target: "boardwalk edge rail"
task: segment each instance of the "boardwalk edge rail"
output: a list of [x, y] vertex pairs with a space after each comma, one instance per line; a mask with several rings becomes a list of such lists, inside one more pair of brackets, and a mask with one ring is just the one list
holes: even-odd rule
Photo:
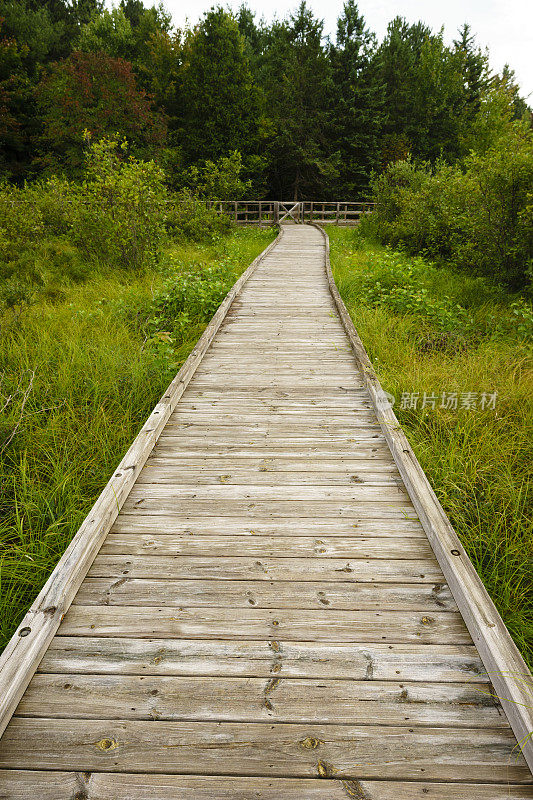
[[7, 725], [101, 546], [164, 427], [236, 298], [259, 264], [279, 242], [283, 235], [281, 227], [276, 239], [254, 260], [229, 291], [187, 359], [148, 418], [80, 527], [34, 602], [0, 656], [0, 738]]
[[325, 265], [330, 289], [381, 426], [405, 485], [451, 591], [479, 653], [497, 696], [501, 702], [528, 766], [533, 770], [533, 678], [527, 666], [435, 494], [406, 437], [390, 404], [383, 401], [386, 396], [362, 342], [336, 285], [331, 269], [328, 234], [318, 225], [313, 225], [320, 230], [325, 240]]

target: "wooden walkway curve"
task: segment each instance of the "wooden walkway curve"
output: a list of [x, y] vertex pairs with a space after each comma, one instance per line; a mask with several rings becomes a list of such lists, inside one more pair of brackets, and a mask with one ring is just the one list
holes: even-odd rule
[[[287, 226], [276, 244], [255, 267], [194, 371], [142, 470], [119, 499], [123, 505], [60, 624], [42, 638], [44, 655], [0, 742], [0, 799], [21, 800], [372, 800], [522, 800], [533, 797], [532, 777], [502, 707], [493, 699], [486, 670], [436, 558], [393, 456], [327, 282], [324, 235], [312, 226]], [[32, 637], [33, 612], [17, 634]], [[3, 664], [6, 671], [17, 658], [18, 639]], [[57, 603], [40, 610], [44, 618], [61, 612]]]

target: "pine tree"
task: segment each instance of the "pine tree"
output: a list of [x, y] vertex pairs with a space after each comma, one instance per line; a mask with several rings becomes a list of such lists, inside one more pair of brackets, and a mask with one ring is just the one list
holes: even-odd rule
[[373, 56], [377, 46], [375, 36], [367, 29], [364, 17], [360, 14], [355, 0], [346, 0], [337, 27], [336, 45], [331, 47], [330, 54], [333, 72], [334, 102], [332, 115], [334, 124], [333, 137], [333, 146], [340, 154], [339, 191], [347, 198], [359, 198], [368, 186], [371, 171], [378, 166], [380, 157], [380, 138], [383, 119], [383, 89], [373, 63]]
[[487, 84], [487, 56], [475, 45], [475, 37], [472, 33], [469, 25], [466, 23], [458, 30], [459, 38], [453, 41], [456, 52], [460, 54], [462, 62], [462, 72], [465, 97], [466, 114], [471, 118], [480, 111], [482, 94]]
[[198, 27], [187, 33], [183, 48], [182, 97], [183, 119], [179, 141], [188, 163], [209, 159], [213, 161], [236, 150], [244, 154], [253, 152], [257, 145], [259, 114], [258, 93], [254, 84], [243, 37], [234, 18], [220, 7], [208, 12]]
[[332, 91], [331, 69], [323, 41], [323, 23], [316, 18], [304, 1], [287, 22], [274, 23], [270, 31], [264, 58], [263, 78], [268, 110], [274, 130], [267, 153], [271, 192], [277, 197], [300, 199], [328, 195], [331, 186], [337, 175], [337, 158], [330, 152], [331, 141], [329, 135], [329, 109]]

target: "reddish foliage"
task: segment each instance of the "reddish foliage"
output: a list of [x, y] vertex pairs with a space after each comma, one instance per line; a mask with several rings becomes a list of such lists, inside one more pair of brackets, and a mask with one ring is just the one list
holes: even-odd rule
[[81, 165], [83, 158], [82, 134], [86, 128], [94, 139], [117, 133], [126, 137], [135, 148], [151, 147], [163, 144], [166, 133], [166, 122], [162, 114], [153, 109], [150, 96], [137, 87], [131, 63], [123, 59], [110, 57], [102, 53], [87, 53], [78, 51], [71, 54], [67, 59], [52, 64], [37, 88], [37, 95], [42, 114], [44, 130], [42, 138], [43, 150], [52, 152], [41, 159], [42, 163], [55, 166], [61, 164], [68, 170], [75, 169]]

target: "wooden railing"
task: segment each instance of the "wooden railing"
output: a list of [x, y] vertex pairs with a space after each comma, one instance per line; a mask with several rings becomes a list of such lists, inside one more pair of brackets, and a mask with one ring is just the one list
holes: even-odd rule
[[317, 222], [328, 224], [347, 225], [354, 225], [358, 223], [362, 215], [370, 213], [375, 204], [367, 202], [337, 201], [299, 201], [295, 202], [271, 201], [241, 201], [210, 201], [208, 205], [212, 208], [231, 217], [236, 225], [274, 225], [286, 222], [300, 223]]

